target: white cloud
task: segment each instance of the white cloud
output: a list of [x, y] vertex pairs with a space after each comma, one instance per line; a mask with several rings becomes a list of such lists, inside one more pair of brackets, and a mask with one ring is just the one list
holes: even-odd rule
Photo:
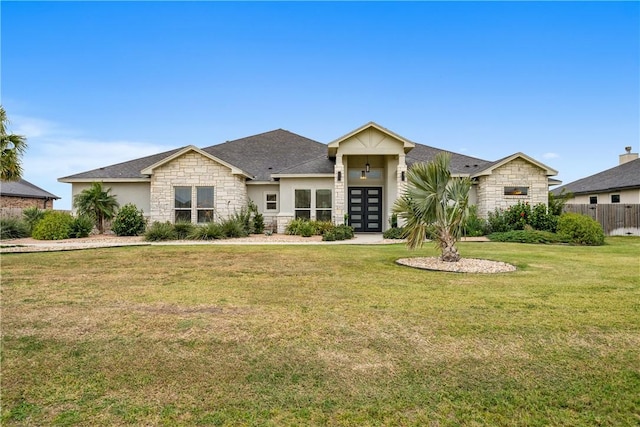
[[551, 152], [546, 152], [548, 153], [544, 153], [542, 157], [545, 159], [555, 159], [560, 157], [559, 154]]
[[70, 209], [71, 203], [70, 199], [71, 185], [64, 183], [59, 183], [57, 179], [66, 176], [154, 154], [174, 148], [141, 141], [117, 140], [100, 140], [78, 136], [80, 132], [71, 130], [51, 121], [21, 116], [16, 116], [12, 121], [11, 132], [27, 136], [28, 147], [23, 159], [24, 178], [36, 185], [62, 198], [55, 202], [55, 209]]

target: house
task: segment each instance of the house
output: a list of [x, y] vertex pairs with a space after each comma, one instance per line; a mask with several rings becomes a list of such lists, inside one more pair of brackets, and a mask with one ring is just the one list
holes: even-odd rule
[[[186, 220], [196, 223], [202, 223], [231, 215], [246, 205], [248, 199], [253, 201], [265, 218], [265, 224], [276, 224], [278, 232], [283, 232], [289, 221], [295, 218], [326, 220], [342, 223], [346, 215], [356, 232], [381, 232], [388, 228], [392, 207], [406, 183], [406, 171], [415, 163], [429, 161], [442, 150], [413, 142], [375, 123], [370, 122], [326, 144], [280, 129], [203, 148], [188, 146], [161, 153], [60, 178], [59, 182], [72, 183], [72, 194], [76, 195], [95, 181], [103, 182], [117, 197], [120, 204], [133, 203], [145, 212], [151, 221], [171, 221]], [[452, 153], [451, 168], [454, 176], [469, 176], [473, 182], [470, 198], [483, 216], [497, 208], [505, 208], [520, 201], [532, 204], [547, 203], [550, 180], [558, 172], [522, 153], [516, 153], [494, 162]]]
[[31, 207], [35, 207], [41, 209], [53, 209], [53, 201], [61, 198], [48, 192], [23, 179], [16, 181], [2, 181], [0, 185], [0, 208], [9, 208], [22, 209]]
[[559, 187], [551, 191], [556, 195], [563, 191], [572, 193], [573, 197], [567, 200], [567, 204], [614, 204], [618, 203], [625, 204], [640, 204], [640, 160], [637, 153], [631, 153], [632, 147], [625, 147], [625, 153], [619, 156], [619, 165], [617, 166]]

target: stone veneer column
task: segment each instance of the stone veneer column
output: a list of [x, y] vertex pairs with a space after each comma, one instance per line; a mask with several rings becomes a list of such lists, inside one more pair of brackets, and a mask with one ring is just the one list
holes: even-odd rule
[[[338, 155], [336, 158], [336, 163], [334, 167], [334, 196], [333, 219], [334, 223], [341, 224], [344, 222], [344, 216], [346, 212], [345, 207], [345, 182], [347, 178], [342, 160], [342, 155]], [[338, 180], [339, 173], [341, 176], [341, 180]]]

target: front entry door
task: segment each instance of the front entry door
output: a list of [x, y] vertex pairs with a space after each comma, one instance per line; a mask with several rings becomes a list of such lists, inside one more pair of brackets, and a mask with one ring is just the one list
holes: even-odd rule
[[355, 232], [382, 232], [382, 187], [349, 187], [348, 207], [350, 224], [354, 229]]

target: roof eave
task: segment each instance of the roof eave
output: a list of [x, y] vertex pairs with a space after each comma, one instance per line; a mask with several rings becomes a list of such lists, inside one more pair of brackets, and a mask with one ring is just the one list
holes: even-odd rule
[[72, 178], [65, 177], [57, 179], [58, 182], [67, 183], [81, 183], [104, 182], [149, 182], [152, 180], [148, 177], [144, 178]]

